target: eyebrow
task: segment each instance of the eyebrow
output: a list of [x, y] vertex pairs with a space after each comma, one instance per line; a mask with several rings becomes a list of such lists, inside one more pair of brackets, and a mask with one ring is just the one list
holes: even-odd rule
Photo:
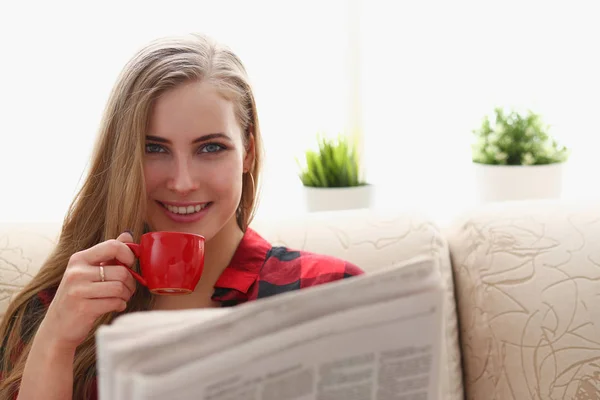
[[[215, 139], [219, 138], [223, 139], [230, 140], [229, 136], [224, 133], [212, 133], [210, 134], [204, 135], [193, 140], [192, 143], [197, 143]], [[146, 140], [161, 143], [169, 144], [171, 141], [165, 138], [157, 136], [150, 135], [146, 135]]]

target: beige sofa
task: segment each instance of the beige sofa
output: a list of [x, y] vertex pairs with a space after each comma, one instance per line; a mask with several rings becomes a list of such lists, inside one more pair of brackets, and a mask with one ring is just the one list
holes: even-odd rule
[[[334, 255], [350, 260], [369, 272], [424, 253], [438, 257], [447, 292], [440, 399], [600, 399], [600, 205], [537, 201], [492, 205], [471, 211], [447, 226], [439, 226], [425, 217], [414, 213], [377, 213], [367, 210], [312, 214], [308, 216], [274, 221], [262, 220], [254, 222], [253, 227], [274, 243]], [[55, 225], [0, 225], [0, 317], [10, 299], [33, 275], [52, 247], [59, 227]]]

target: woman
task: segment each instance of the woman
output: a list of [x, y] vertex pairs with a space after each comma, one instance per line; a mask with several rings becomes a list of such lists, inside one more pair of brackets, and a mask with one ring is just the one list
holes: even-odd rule
[[[272, 246], [248, 227], [255, 207], [262, 146], [255, 101], [243, 65], [234, 53], [201, 35], [156, 40], [140, 51], [124, 69], [110, 97], [104, 116], [89, 175], [65, 219], [58, 245], [30, 284], [13, 300], [0, 327], [2, 338], [0, 398], [40, 399], [87, 399], [96, 397], [94, 333], [99, 325], [109, 323], [120, 313], [147, 310], [230, 306], [279, 293], [327, 282], [363, 273], [358, 267], [338, 259]], [[202, 234], [206, 239], [204, 273], [194, 292], [186, 296], [154, 296], [134, 281], [124, 265], [135, 268], [133, 254], [124, 243], [139, 239], [140, 234], [149, 231], [178, 231]]]

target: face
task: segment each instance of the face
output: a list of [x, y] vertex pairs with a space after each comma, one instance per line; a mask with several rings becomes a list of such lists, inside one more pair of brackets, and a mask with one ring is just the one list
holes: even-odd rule
[[254, 146], [252, 141], [245, 146], [241, 129], [235, 117], [233, 103], [224, 99], [211, 84], [200, 82], [191, 82], [180, 86], [162, 95], [155, 103], [145, 144], [144, 170], [148, 204], [147, 221], [152, 230], [188, 232], [203, 235], [207, 241], [223, 230], [237, 229], [236, 212], [242, 194], [242, 174], [252, 166]]

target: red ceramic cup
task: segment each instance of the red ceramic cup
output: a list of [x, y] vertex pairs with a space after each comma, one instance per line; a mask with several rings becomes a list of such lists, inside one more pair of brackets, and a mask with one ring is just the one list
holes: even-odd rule
[[141, 236], [139, 244], [131, 243], [125, 243], [134, 253], [139, 260], [141, 275], [129, 269], [135, 279], [141, 284], [145, 286], [154, 294], [170, 295], [189, 294], [194, 290], [202, 274], [204, 265], [204, 246], [205, 240], [203, 236], [187, 233], [159, 231], [147, 233]]

